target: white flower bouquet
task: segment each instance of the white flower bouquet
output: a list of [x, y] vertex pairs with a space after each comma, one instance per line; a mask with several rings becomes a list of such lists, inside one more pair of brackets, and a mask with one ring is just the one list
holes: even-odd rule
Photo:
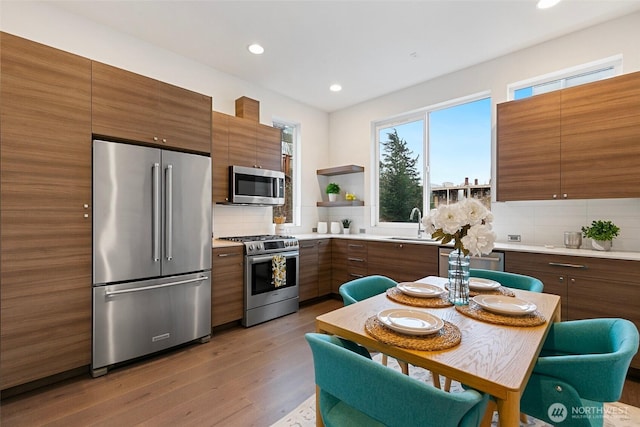
[[493, 219], [492, 213], [476, 199], [468, 198], [451, 205], [444, 205], [432, 210], [422, 220], [426, 231], [434, 240], [439, 240], [444, 244], [454, 241], [454, 248], [460, 250], [465, 256], [471, 254], [476, 255], [487, 254], [491, 252], [495, 244], [496, 234], [492, 230], [491, 223]]

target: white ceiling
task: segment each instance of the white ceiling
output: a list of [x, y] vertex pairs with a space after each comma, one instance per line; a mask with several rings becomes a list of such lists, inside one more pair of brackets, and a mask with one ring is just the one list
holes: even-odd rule
[[[375, 1], [328, 0], [306, 1], [230, 1], [212, 0], [190, 1], [121, 1], [83, 0], [47, 2], [69, 11], [261, 86], [325, 111], [334, 111], [596, 24], [640, 10], [640, 0], [565, 0], [550, 10], [537, 10], [535, 0], [469, 0]], [[246, 46], [257, 41], [265, 47], [265, 54], [258, 56], [248, 54]], [[336, 82], [344, 86], [340, 93], [330, 92], [327, 87]]]

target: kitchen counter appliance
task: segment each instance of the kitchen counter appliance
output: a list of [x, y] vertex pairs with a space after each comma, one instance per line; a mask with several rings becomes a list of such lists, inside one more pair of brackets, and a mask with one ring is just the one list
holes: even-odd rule
[[[504, 271], [504, 253], [493, 251], [487, 255], [477, 256], [470, 256], [470, 268], [500, 271]], [[448, 277], [449, 259], [448, 261], [449, 254], [454, 248], [441, 248], [439, 250], [439, 277]]]
[[256, 235], [254, 236], [224, 237], [219, 239], [244, 243], [245, 251], [244, 300], [244, 313], [242, 321], [242, 326], [249, 327], [288, 314], [296, 312], [299, 306], [299, 246], [298, 241], [295, 237], [274, 235]]
[[94, 377], [106, 374], [109, 366], [195, 340], [208, 341], [211, 331], [211, 161], [209, 157], [107, 141], [93, 140], [93, 320], [91, 373]]

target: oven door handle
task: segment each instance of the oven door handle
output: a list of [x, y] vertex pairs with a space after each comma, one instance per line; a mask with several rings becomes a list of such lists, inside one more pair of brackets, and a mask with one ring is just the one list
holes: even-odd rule
[[252, 264], [270, 261], [277, 255], [281, 255], [285, 257], [286, 258], [291, 258], [298, 257], [300, 253], [296, 252], [285, 252], [283, 253], [279, 253], [271, 254], [260, 256], [248, 256], [247, 258], [248, 262]]

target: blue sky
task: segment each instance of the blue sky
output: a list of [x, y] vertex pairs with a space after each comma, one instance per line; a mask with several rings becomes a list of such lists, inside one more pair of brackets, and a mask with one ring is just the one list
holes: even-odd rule
[[[432, 184], [440, 185], [444, 182], [452, 182], [456, 185], [463, 183], [466, 176], [472, 184], [477, 177], [479, 184], [489, 183], [491, 172], [491, 105], [490, 97], [480, 100], [440, 110], [429, 112], [429, 129], [431, 180]], [[420, 162], [424, 162], [423, 149], [423, 121], [421, 120], [381, 130], [381, 139], [386, 140], [386, 133], [396, 128], [399, 136], [406, 141], [408, 146], [414, 153], [420, 155]]]

